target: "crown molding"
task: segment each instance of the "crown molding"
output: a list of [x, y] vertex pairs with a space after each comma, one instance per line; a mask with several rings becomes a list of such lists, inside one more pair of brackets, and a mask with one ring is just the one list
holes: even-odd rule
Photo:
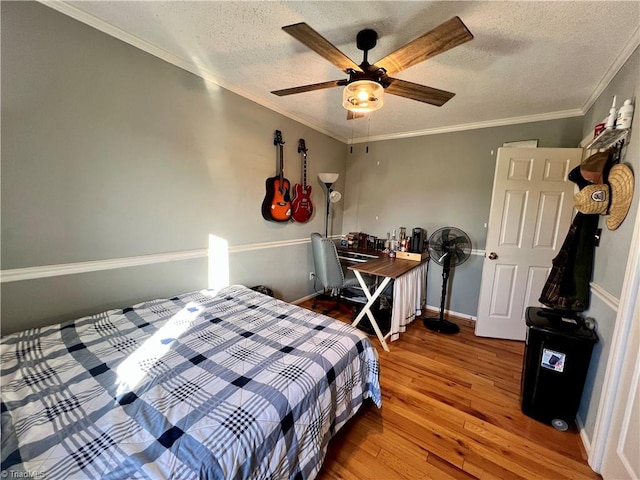
[[612, 62], [600, 81], [590, 96], [582, 107], [583, 114], [586, 114], [608, 85], [634, 52], [640, 45], [640, 26], [639, 25], [632, 34], [624, 47]]
[[547, 113], [507, 118], [487, 121], [441, 127], [394, 134], [355, 138], [348, 141], [348, 144], [354, 144], [397, 139], [431, 135], [486, 128], [551, 120], [580, 116], [584, 115], [583, 111], [578, 109], [574, 109]]
[[127, 32], [107, 22], [87, 13], [64, 1], [48, 0], [37, 0], [42, 4], [161, 59], [171, 64], [200, 77], [204, 80], [238, 95], [347, 145], [439, 134], [517, 124], [566, 118], [584, 115], [635, 50], [640, 44], [640, 26], [636, 29], [621, 52], [614, 60], [590, 97], [580, 109], [569, 110], [471, 123], [370, 137], [348, 139], [327, 130], [282, 108], [276, 104], [229, 83], [202, 66], [195, 64], [190, 60], [183, 58]]

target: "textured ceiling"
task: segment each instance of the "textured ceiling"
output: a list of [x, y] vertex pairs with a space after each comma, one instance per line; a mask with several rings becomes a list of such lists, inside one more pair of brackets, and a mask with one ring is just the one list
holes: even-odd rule
[[[400, 2], [326, 1], [282, 2], [268, 1], [209, 1], [205, 2], [107, 1], [89, 2], [72, 1], [66, 2], [44, 2], [49, 6], [152, 53], [250, 99], [346, 142], [405, 136], [582, 115], [640, 42], [640, 1], [535, 2], [517, 1], [404, 1]], [[378, 44], [368, 55], [372, 63], [454, 16], [459, 16], [476, 38], [471, 41], [399, 73], [395, 77], [456, 93], [455, 97], [441, 108], [387, 94], [382, 109], [362, 119], [348, 121], [341, 105], [341, 87], [283, 97], [268, 93], [273, 90], [345, 78], [345, 74], [281, 30], [282, 26], [304, 21], [359, 64], [363, 53], [354, 46], [357, 32], [366, 27], [378, 31]]]

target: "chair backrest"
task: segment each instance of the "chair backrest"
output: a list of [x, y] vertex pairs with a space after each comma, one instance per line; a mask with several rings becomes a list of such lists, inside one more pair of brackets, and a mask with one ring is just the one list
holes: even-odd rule
[[339, 260], [334, 242], [331, 240], [323, 237], [318, 233], [311, 233], [311, 243], [315, 270], [315, 274], [325, 288], [339, 288], [343, 287], [344, 281], [344, 275], [341, 264]]

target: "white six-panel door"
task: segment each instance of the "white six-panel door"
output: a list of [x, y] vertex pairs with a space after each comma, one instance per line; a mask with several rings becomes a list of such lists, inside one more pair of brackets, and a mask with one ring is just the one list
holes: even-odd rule
[[475, 330], [476, 335], [517, 340], [524, 340], [526, 333], [524, 314], [527, 307], [540, 305], [538, 299], [549, 274], [552, 261], [566, 237], [573, 215], [573, 197], [575, 186], [567, 177], [569, 172], [581, 162], [582, 149], [518, 148], [499, 148], [497, 157], [478, 309], [478, 315]]

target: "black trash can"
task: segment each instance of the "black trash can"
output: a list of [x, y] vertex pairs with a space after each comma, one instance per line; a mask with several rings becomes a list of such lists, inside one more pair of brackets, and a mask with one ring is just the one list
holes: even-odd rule
[[571, 316], [549, 309], [538, 307], [527, 307], [526, 314], [527, 333], [521, 385], [522, 411], [528, 416], [553, 426], [559, 430], [567, 430], [574, 421], [577, 413], [594, 345], [598, 340], [596, 332], [586, 326], [580, 316]]

